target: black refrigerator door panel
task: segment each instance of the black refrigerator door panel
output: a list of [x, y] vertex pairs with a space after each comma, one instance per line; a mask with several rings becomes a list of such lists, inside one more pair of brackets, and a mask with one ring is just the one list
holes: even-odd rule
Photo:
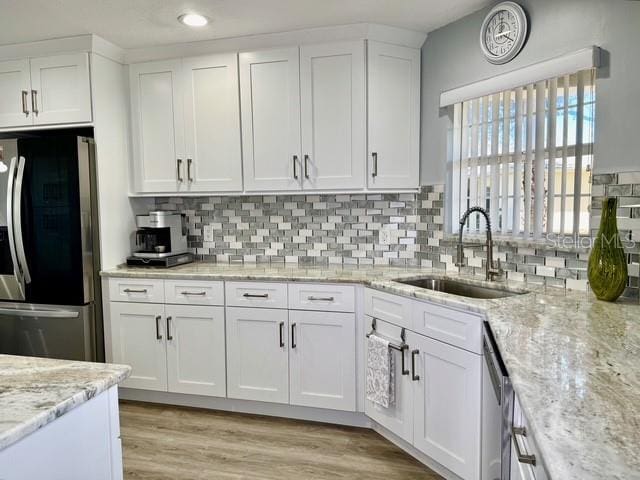
[[18, 139], [18, 151], [25, 161], [21, 200], [22, 204], [21, 226], [26, 258], [31, 280], [26, 286], [26, 302], [66, 305], [81, 305], [86, 303], [83, 281], [83, 255], [81, 213], [81, 192], [80, 185], [82, 168], [79, 164], [78, 136], [71, 134]]

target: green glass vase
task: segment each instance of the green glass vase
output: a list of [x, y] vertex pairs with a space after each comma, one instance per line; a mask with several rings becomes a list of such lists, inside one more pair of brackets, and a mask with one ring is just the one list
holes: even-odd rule
[[626, 256], [620, 239], [617, 224], [617, 198], [604, 198], [603, 203], [601, 222], [588, 262], [588, 277], [591, 288], [598, 299], [611, 302], [615, 301], [623, 292], [627, 284], [628, 277]]

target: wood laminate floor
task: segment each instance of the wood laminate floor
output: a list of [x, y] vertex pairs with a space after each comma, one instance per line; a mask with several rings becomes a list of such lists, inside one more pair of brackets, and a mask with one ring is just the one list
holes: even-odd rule
[[372, 430], [261, 416], [123, 401], [120, 406], [121, 426], [125, 476], [125, 480], [144, 479], [162, 480], [213, 479], [317, 480], [324, 479], [406, 479], [437, 480], [441, 478]]

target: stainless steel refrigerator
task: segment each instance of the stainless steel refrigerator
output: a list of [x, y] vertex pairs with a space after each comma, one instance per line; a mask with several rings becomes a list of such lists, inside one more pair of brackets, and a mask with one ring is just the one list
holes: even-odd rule
[[95, 171], [95, 148], [91, 129], [77, 129], [21, 133], [11, 136], [4, 133], [0, 139], [0, 353], [81, 360], [102, 361], [104, 356], [99, 277], [97, 211]]

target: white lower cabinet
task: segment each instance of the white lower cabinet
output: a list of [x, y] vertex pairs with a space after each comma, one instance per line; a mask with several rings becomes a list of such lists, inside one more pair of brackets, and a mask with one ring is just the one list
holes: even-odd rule
[[226, 390], [225, 365], [224, 307], [220, 307], [123, 302], [110, 302], [111, 344], [111, 362], [126, 364], [132, 366], [132, 374], [121, 386], [130, 388], [225, 397]]
[[[365, 399], [365, 414], [376, 422], [407, 442], [412, 444], [414, 427], [413, 423], [414, 409], [413, 386], [409, 369], [409, 351], [391, 350], [394, 357], [395, 385], [395, 403], [386, 408]], [[381, 335], [397, 344], [401, 343], [399, 327], [377, 319], [376, 331]], [[405, 375], [402, 369], [402, 355], [405, 355]], [[369, 325], [371, 317], [366, 317], [365, 324]]]
[[289, 399], [288, 311], [283, 309], [226, 307], [227, 364], [228, 374], [228, 397], [232, 398], [280, 403], [288, 403]]
[[166, 305], [165, 309], [167, 333], [167, 366], [168, 390], [171, 392], [215, 396], [226, 396], [225, 340], [225, 326], [224, 307], [206, 306]]
[[479, 479], [480, 469], [481, 386], [481, 378], [482, 356], [446, 344], [408, 331], [407, 342], [410, 346], [410, 363], [415, 366], [412, 371], [414, 410], [414, 421], [413, 444], [416, 448], [466, 480]]
[[120, 384], [124, 387], [161, 391], [167, 391], [167, 373], [165, 331], [163, 321], [164, 305], [160, 304], [140, 303], [110, 302], [110, 312], [112, 355], [111, 362], [130, 365], [132, 369], [131, 376]]
[[356, 406], [355, 325], [355, 314], [345, 313], [290, 310], [289, 317], [291, 338], [289, 352], [290, 404], [312, 407], [354, 411]]

